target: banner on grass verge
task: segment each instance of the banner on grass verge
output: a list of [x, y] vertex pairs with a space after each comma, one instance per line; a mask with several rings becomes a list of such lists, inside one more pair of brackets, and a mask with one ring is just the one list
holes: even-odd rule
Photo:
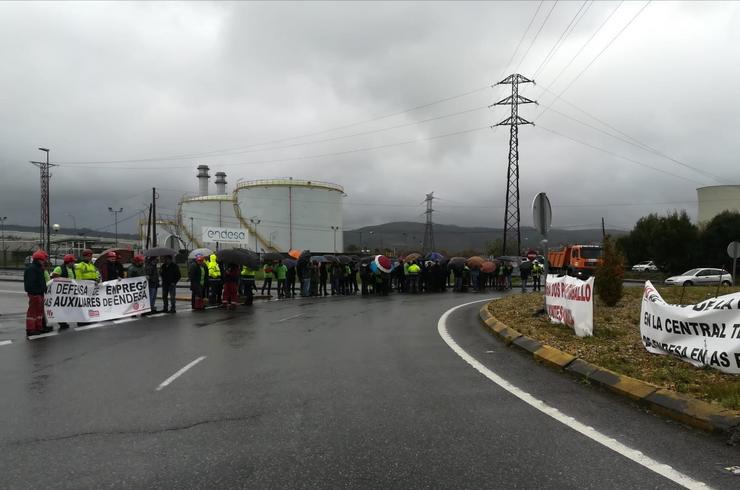
[[575, 334], [579, 337], [593, 336], [593, 290], [594, 278], [592, 277], [585, 281], [571, 276], [560, 276], [549, 274], [546, 280], [545, 290], [546, 308], [549, 317], [552, 323], [564, 324], [574, 329]]
[[646, 281], [643, 294], [640, 321], [640, 331], [643, 344], [648, 351], [655, 354], [668, 354], [673, 355], [696, 366], [709, 366], [727, 373], [740, 374], [740, 293], [729, 294], [706, 300], [694, 305], [679, 306], [666, 303], [650, 281]]
[[97, 284], [93, 281], [56, 278], [48, 283], [48, 289], [44, 299], [46, 317], [49, 322], [93, 322], [109, 320], [136, 315], [151, 311], [147, 277], [136, 277], [103, 282]]

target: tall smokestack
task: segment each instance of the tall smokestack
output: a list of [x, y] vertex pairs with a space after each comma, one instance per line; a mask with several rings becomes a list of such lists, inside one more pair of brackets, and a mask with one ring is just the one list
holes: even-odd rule
[[218, 172], [215, 174], [216, 178], [215, 182], [216, 186], [216, 193], [220, 195], [226, 194], [226, 174], [223, 172]]
[[199, 196], [208, 196], [208, 182], [210, 177], [208, 173], [209, 169], [208, 165], [199, 165], [197, 168], [198, 172], [197, 176], [199, 184]]

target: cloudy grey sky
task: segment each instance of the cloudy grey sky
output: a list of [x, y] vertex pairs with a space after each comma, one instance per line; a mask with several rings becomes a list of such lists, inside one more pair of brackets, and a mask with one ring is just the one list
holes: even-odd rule
[[[427, 192], [436, 191], [435, 222], [490, 226], [502, 226], [508, 151], [508, 129], [487, 127], [508, 117], [508, 107], [486, 107], [507, 95], [507, 87], [488, 87], [515, 70], [538, 83], [521, 86], [520, 93], [541, 103], [520, 106], [520, 115], [537, 124], [520, 128], [522, 224], [531, 224], [530, 203], [536, 192], [547, 191], [554, 206], [554, 226], [588, 227], [605, 218], [609, 226], [628, 229], [644, 214], [682, 208], [696, 215], [696, 186], [740, 182], [740, 117], [740, 3], [650, 2], [601, 2], [554, 2], [264, 3], [62, 3], [0, 2], [0, 165], [3, 171], [1, 213], [10, 223], [37, 224], [39, 200], [38, 170], [26, 162], [43, 158], [38, 146], [50, 147], [52, 161], [60, 163], [52, 176], [52, 222], [71, 227], [73, 214], [79, 226], [104, 227], [113, 223], [107, 206], [124, 207], [123, 218], [145, 209], [151, 186], [161, 188], [163, 213], [173, 214], [180, 195], [196, 191], [195, 167], [200, 163], [227, 172], [230, 189], [237, 180], [288, 176], [339, 183], [345, 187], [345, 229], [395, 220], [423, 220], [421, 202]], [[131, 219], [120, 230], [134, 230]]]

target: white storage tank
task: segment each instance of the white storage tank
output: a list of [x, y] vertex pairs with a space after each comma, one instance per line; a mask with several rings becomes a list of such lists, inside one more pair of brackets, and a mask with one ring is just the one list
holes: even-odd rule
[[317, 253], [330, 253], [343, 251], [343, 203], [344, 191], [342, 187], [332, 183], [286, 178], [260, 180], [239, 181], [234, 194], [237, 205], [243, 219], [258, 235], [260, 249], [272, 249], [282, 252], [286, 252], [291, 249], [307, 249]]
[[703, 187], [697, 189], [698, 201], [698, 223], [705, 224], [717, 215], [726, 210], [740, 212], [740, 185], [719, 185]]

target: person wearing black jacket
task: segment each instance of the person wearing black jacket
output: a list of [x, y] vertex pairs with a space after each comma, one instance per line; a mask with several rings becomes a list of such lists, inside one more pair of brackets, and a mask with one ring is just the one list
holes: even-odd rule
[[[180, 269], [172, 260], [171, 256], [165, 256], [164, 261], [161, 267], [160, 272], [162, 283], [163, 312], [176, 313], [176, 286], [181, 277]], [[172, 303], [171, 308], [168, 309], [168, 299]]]
[[194, 310], [202, 310], [205, 308], [204, 303], [204, 299], [206, 296], [206, 286], [208, 283], [208, 270], [204, 263], [204, 256], [197, 256], [195, 260], [190, 266], [188, 272], [188, 277], [190, 282], [191, 298], [191, 305]]
[[52, 327], [44, 327], [44, 295], [46, 292], [46, 277], [43, 263], [48, 260], [48, 255], [42, 250], [37, 250], [32, 256], [32, 261], [26, 268], [24, 272], [24, 289], [28, 296], [29, 302], [26, 318], [26, 332], [27, 336], [35, 335], [52, 331]]

